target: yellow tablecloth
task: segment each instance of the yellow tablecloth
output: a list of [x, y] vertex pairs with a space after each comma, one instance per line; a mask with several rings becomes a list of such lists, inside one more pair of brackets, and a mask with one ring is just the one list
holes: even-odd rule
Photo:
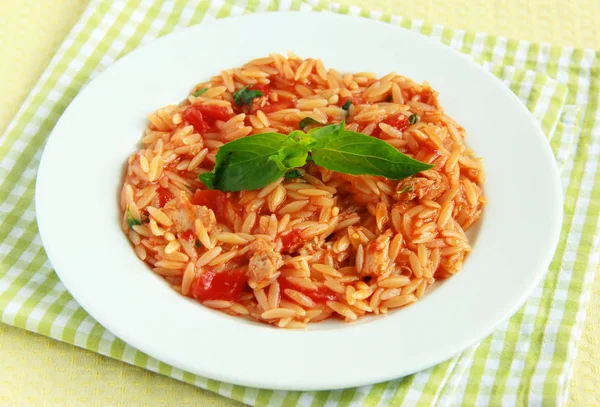
[[[146, 404], [159, 405], [171, 405], [234, 406], [238, 403], [189, 385], [41, 336], [0, 324], [0, 405], [121, 405], [126, 406]], [[537, 42], [547, 42], [565, 46], [600, 49], [600, 3], [596, 0], [529, 0], [524, 4], [519, 0], [498, 0], [483, 2], [472, 0], [428, 0], [413, 2], [394, 0], [341, 0], [342, 3], [366, 6], [454, 28], [462, 28]], [[85, 7], [86, 0], [23, 0], [0, 2], [0, 134], [4, 130], [58, 47]], [[600, 274], [596, 278], [583, 336], [574, 370], [570, 400], [571, 406], [590, 406], [600, 404], [600, 343], [597, 338], [600, 331]]]

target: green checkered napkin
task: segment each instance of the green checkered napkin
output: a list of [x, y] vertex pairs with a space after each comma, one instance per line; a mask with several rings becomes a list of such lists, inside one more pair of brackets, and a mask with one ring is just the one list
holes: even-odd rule
[[[33, 331], [185, 381], [252, 405], [432, 405], [560, 405], [566, 401], [572, 366], [581, 332], [591, 285], [598, 264], [600, 233], [596, 234], [600, 211], [600, 173], [598, 169], [600, 146], [600, 129], [598, 110], [600, 78], [600, 57], [591, 50], [562, 48], [449, 29], [363, 9], [347, 7], [325, 1], [272, 1], [254, 0], [118, 2], [95, 0], [89, 6], [64, 43], [0, 141], [0, 308], [1, 322]], [[564, 220], [560, 243], [547, 275], [518, 313], [475, 347], [437, 366], [407, 377], [374, 385], [336, 391], [310, 392], [288, 392], [252, 389], [218, 382], [186, 373], [150, 358], [123, 343], [97, 323], [75, 302], [54, 273], [42, 247], [36, 224], [33, 199], [36, 173], [44, 143], [58, 118], [83, 85], [119, 58], [137, 47], [169, 32], [210, 19], [245, 13], [288, 9], [297, 10], [326, 10], [378, 19], [427, 35], [470, 55], [500, 78], [527, 106], [541, 124], [560, 164], [565, 197]]]

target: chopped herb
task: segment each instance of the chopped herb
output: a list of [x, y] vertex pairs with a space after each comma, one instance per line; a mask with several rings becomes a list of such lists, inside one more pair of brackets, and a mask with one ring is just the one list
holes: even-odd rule
[[386, 101], [387, 103], [388, 101], [388, 103], [393, 101], [393, 100], [392, 96], [387, 96]]
[[188, 185], [184, 185], [188, 190], [193, 191], [192, 187]]
[[198, 240], [196, 240], [195, 245], [196, 248], [201, 248], [202, 246], [201, 242]]
[[346, 101], [342, 107], [343, 110], [348, 111], [349, 111], [350, 106], [352, 105], [352, 101], [349, 99], [347, 102]]
[[416, 160], [402, 153], [388, 143], [377, 138], [344, 129], [344, 122], [312, 129], [307, 133], [296, 129], [287, 136], [279, 133], [263, 133], [234, 140], [220, 147], [216, 156], [215, 166], [212, 172], [202, 173], [198, 177], [208, 188], [229, 191], [251, 190], [261, 188], [271, 183], [291, 170], [304, 166], [309, 160], [322, 167], [337, 172], [356, 175], [362, 174], [380, 176], [395, 180], [405, 178], [429, 169], [434, 166]]
[[257, 97], [263, 96], [263, 94], [260, 90], [256, 90], [248, 89], [249, 86], [245, 86], [239, 90], [234, 93], [233, 96], [235, 103], [239, 106], [251, 104], [253, 99]]
[[321, 123], [314, 119], [310, 117], [305, 117], [305, 118], [301, 120], [299, 124], [299, 128], [302, 130], [304, 130], [304, 128], [310, 125], [316, 124], [319, 125], [323, 125], [323, 123]]
[[126, 209], [127, 219], [127, 223], [131, 229], [134, 225], [141, 225], [142, 223], [133, 217], [129, 208], [128, 206]]
[[409, 184], [405, 184], [400, 190], [397, 190], [397, 193], [401, 194], [406, 193], [413, 192], [413, 186]]
[[284, 179], [301, 178], [302, 178], [302, 174], [296, 169], [294, 169], [289, 171], [284, 175]]
[[409, 116], [409, 124], [411, 125], [416, 124], [419, 120], [419, 116], [416, 114], [411, 114], [413, 115]]
[[194, 97], [198, 97], [204, 93], [209, 89], [205, 87], [193, 93], [193, 95]]

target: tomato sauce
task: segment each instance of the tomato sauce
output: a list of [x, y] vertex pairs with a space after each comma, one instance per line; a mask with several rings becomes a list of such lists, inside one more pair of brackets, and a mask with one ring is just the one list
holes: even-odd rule
[[[385, 119], [382, 122], [402, 132], [408, 128], [410, 124], [409, 122], [409, 118], [402, 114], [397, 114], [399, 115], [392, 116]], [[378, 125], [371, 134], [372, 136], [377, 137], [381, 134], [381, 130]]]
[[280, 277], [278, 281], [281, 291], [283, 294], [285, 289], [292, 289], [301, 293], [309, 297], [317, 303], [324, 303], [327, 301], [336, 301], [339, 299], [338, 294], [326, 287], [318, 287], [317, 289], [311, 290], [303, 287], [297, 286], [291, 283], [284, 277]]
[[180, 236], [183, 239], [192, 243], [195, 243], [196, 239], [196, 236], [194, 231], [191, 229], [181, 233]]
[[263, 95], [264, 96], [269, 96], [270, 92], [270, 88], [268, 85], [262, 84], [256, 84], [249, 87], [248, 90], [256, 90], [260, 91]]
[[301, 229], [294, 229], [281, 238], [282, 247], [281, 251], [287, 253], [292, 253], [298, 249], [305, 241], [301, 236]]
[[273, 103], [268, 103], [264, 106], [257, 110], [261, 110], [266, 114], [272, 113], [272, 112], [289, 108], [293, 107], [293, 101], [288, 99], [286, 99], [280, 98], [284, 100]]
[[159, 187], [157, 190], [158, 202], [159, 208], [163, 208], [165, 204], [174, 198], [174, 195], [167, 188]]
[[342, 107], [349, 101], [354, 105], [364, 104], [364, 100], [361, 97], [357, 96], [353, 96], [349, 97], [345, 97], [340, 99], [338, 103], [339, 107]]

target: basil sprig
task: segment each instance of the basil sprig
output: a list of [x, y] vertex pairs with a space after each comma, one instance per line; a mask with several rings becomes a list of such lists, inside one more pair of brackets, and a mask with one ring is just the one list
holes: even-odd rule
[[348, 174], [381, 176], [395, 180], [401, 179], [429, 169], [434, 166], [413, 159], [400, 152], [389, 144], [377, 138], [344, 129], [344, 122], [312, 129], [308, 133], [298, 130], [292, 132], [287, 136], [277, 133], [263, 133], [238, 139], [224, 145], [217, 152], [215, 166], [212, 172], [200, 174], [199, 179], [210, 189], [217, 189], [224, 191], [252, 190], [264, 187], [295, 168], [302, 167], [309, 160], [320, 166], [334, 171]]

